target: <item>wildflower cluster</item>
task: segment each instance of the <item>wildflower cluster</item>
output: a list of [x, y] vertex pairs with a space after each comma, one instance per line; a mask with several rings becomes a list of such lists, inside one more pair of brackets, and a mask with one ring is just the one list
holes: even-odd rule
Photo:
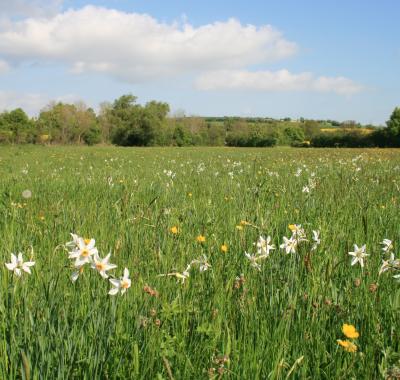
[[349, 324], [343, 324], [342, 329], [343, 334], [349, 339], [344, 340], [338, 339], [337, 342], [345, 351], [352, 353], [356, 352], [358, 348], [356, 344], [352, 341], [359, 337], [359, 334], [354, 326]]
[[382, 265], [380, 269], [379, 274], [380, 275], [385, 272], [390, 271], [396, 274], [392, 276], [398, 281], [400, 281], [400, 259], [395, 257], [393, 250], [394, 250], [392, 241], [388, 239], [385, 239], [381, 242], [382, 246], [382, 254], [383, 256], [382, 261]]
[[190, 276], [190, 272], [193, 266], [198, 266], [198, 268], [200, 272], [204, 272], [211, 268], [211, 264], [209, 263], [207, 258], [206, 255], [202, 255], [199, 259], [195, 259], [190, 262], [187, 266], [185, 270], [181, 272], [174, 271], [166, 274], [160, 274], [159, 277], [174, 277], [183, 284]]
[[73, 267], [74, 265], [74, 270], [71, 276], [71, 280], [75, 282], [83, 272], [86, 265], [97, 271], [103, 279], [108, 279], [113, 287], [109, 292], [109, 295], [124, 294], [131, 285], [131, 281], [129, 278], [129, 271], [126, 267], [124, 270], [123, 275], [120, 279], [112, 278], [109, 279], [110, 275], [107, 272], [118, 267], [117, 265], [109, 263], [111, 252], [102, 259], [99, 255], [98, 250], [95, 245], [95, 239], [85, 239], [75, 234], [71, 234], [73, 240], [65, 244], [70, 249], [68, 258], [74, 260]]

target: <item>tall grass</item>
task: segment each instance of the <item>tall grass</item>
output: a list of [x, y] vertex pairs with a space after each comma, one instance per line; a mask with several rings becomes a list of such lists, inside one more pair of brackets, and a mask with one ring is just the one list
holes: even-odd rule
[[[400, 245], [399, 213], [400, 153], [395, 150], [217, 149], [152, 149], [2, 147], [0, 151], [0, 232], [0, 378], [49, 379], [196, 379], [209, 378], [256, 379], [366, 379], [389, 378], [399, 365], [400, 287], [390, 273], [378, 274], [381, 263], [381, 241], [385, 238], [393, 239], [396, 250]], [[95, 239], [101, 256], [112, 253], [111, 261], [119, 266], [112, 273], [119, 278], [125, 266], [130, 270], [133, 286], [122, 296], [109, 296], [110, 283], [88, 267], [74, 284], [70, 279], [72, 263], [64, 246], [72, 232]], [[283, 236], [290, 236], [288, 224], [302, 224], [310, 240], [312, 230], [321, 230], [321, 245], [310, 254], [308, 242], [295, 253], [287, 255], [279, 248]], [[260, 235], [270, 235], [277, 249], [263, 262], [261, 272], [252, 267], [243, 252], [255, 252], [254, 244]], [[10, 261], [10, 253], [21, 251], [36, 262], [31, 275], [15, 276], [2, 264]], [[357, 353], [346, 352], [337, 344], [343, 323], [352, 323], [360, 333]], [[157, 276], [177, 271], [182, 272], [188, 263], [205, 254], [213, 268], [201, 274], [195, 267], [182, 285], [175, 277]], [[367, 245], [366, 267], [350, 266], [353, 243]], [[301, 191], [312, 177], [317, 186], [308, 193]], [[151, 296], [143, 290], [146, 285], [158, 291], [158, 296]], [[30, 189], [33, 197], [24, 200], [22, 191]], [[195, 240], [200, 233], [207, 239], [202, 245]], [[225, 243], [229, 250], [224, 254], [220, 248]], [[171, 232], [172, 226], [178, 227], [178, 235]]]

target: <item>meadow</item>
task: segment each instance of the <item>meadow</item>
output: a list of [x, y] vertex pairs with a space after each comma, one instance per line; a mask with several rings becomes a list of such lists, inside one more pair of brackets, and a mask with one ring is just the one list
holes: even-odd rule
[[[0, 147], [0, 265], [0, 379], [400, 379], [400, 294], [398, 250], [400, 243], [400, 151], [388, 149], [310, 149], [276, 148], [267, 149], [207, 148], [19, 147]], [[100, 274], [91, 249], [98, 250], [98, 260], [111, 253], [109, 262], [118, 266]], [[11, 255], [20, 252], [29, 263], [28, 274], [20, 261], [14, 267]], [[354, 244], [365, 249], [354, 263]], [[122, 279], [125, 267], [130, 273]]]

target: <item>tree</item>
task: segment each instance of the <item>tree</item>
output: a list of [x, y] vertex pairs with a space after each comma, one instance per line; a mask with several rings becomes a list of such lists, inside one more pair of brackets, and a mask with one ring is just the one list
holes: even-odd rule
[[389, 120], [386, 122], [387, 128], [387, 133], [389, 140], [390, 145], [392, 146], [396, 146], [396, 147], [400, 146], [400, 108], [396, 107], [392, 113]]
[[33, 142], [35, 132], [33, 127], [34, 123], [20, 107], [9, 112], [7, 111], [0, 114], [0, 125], [1, 135], [0, 139], [6, 142], [17, 143], [26, 143]]

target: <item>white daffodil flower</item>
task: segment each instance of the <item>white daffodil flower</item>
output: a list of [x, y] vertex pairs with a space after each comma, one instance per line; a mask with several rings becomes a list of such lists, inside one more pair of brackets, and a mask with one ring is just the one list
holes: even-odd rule
[[91, 257], [99, 252], [95, 246], [95, 239], [87, 239], [79, 238], [78, 241], [77, 248], [70, 252], [69, 257], [71, 259], [75, 259], [75, 267], [79, 268], [83, 265], [91, 262]]
[[5, 264], [8, 270], [13, 271], [19, 278], [22, 274], [22, 271], [27, 272], [25, 273], [31, 274], [31, 272], [30, 267], [34, 266], [36, 262], [30, 261], [24, 262], [22, 253], [19, 253], [17, 257], [14, 253], [11, 253], [11, 262]]
[[77, 267], [73, 272], [70, 277], [72, 282], [76, 282], [79, 277], [83, 272], [84, 268], [83, 264], [81, 267]]
[[123, 277], [120, 279], [109, 279], [109, 280], [114, 287], [110, 290], [108, 294], [113, 295], [115, 295], [119, 293], [122, 295], [126, 292], [127, 289], [131, 287], [131, 281], [129, 278], [129, 269], [125, 268], [123, 273]]
[[298, 243], [302, 241], [306, 241], [306, 235], [304, 230], [301, 226], [301, 225], [294, 224], [290, 224], [289, 227], [292, 233], [292, 238], [294, 238]]
[[191, 268], [192, 265], [194, 264], [198, 264], [199, 266], [199, 270], [200, 272], [204, 272], [211, 268], [211, 264], [209, 264], [208, 260], [205, 254], [200, 259], [196, 259], [191, 262], [183, 273], [188, 273]]
[[298, 242], [294, 236], [292, 236], [289, 240], [287, 237], [283, 237], [284, 243], [283, 242], [280, 246], [280, 248], [285, 250], [286, 254], [292, 253], [296, 253], [296, 250]]
[[394, 253], [392, 251], [390, 254], [390, 258], [387, 260], [382, 260], [382, 265], [380, 269], [379, 274], [380, 275], [385, 272], [389, 270], [398, 269], [400, 269], [400, 259], [395, 259]]
[[259, 261], [268, 258], [268, 255], [253, 255], [249, 253], [245, 252], [246, 259], [247, 258], [250, 262], [251, 266], [257, 269], [257, 270], [261, 271], [261, 265], [257, 262]]
[[359, 262], [362, 268], [363, 266], [364, 268], [364, 258], [370, 255], [366, 253], [366, 247], [365, 243], [362, 247], [358, 247], [358, 245], [356, 244], [354, 244], [354, 252], [349, 252], [348, 254], [354, 257], [353, 258], [351, 262], [351, 264], [352, 266], [358, 263]]
[[391, 240], [387, 239], [382, 239], [384, 240], [380, 243], [383, 245], [382, 250], [384, 253], [388, 253], [389, 252], [393, 249], [393, 245]]
[[93, 260], [91, 264], [92, 269], [96, 269], [103, 278], [106, 279], [109, 277], [107, 273], [105, 273], [109, 270], [117, 268], [117, 265], [113, 264], [109, 264], [109, 261], [111, 254], [110, 252], [106, 257], [102, 259], [99, 257], [97, 251], [93, 256]]
[[72, 237], [72, 241], [67, 242], [65, 245], [65, 246], [69, 248], [76, 249], [78, 246], [78, 242], [80, 238], [77, 234], [70, 233], [72, 234], [70, 234]]
[[270, 252], [270, 250], [274, 250], [275, 248], [276, 247], [272, 244], [270, 244], [271, 242], [271, 238], [269, 235], [266, 239], [262, 236], [259, 236], [259, 238], [256, 244], [257, 250], [257, 254], [260, 255], [264, 255], [269, 256]]
[[311, 249], [312, 250], [316, 250], [318, 246], [320, 243], [320, 239], [319, 234], [320, 236], [320, 231], [318, 230], [314, 230], [312, 231], [313, 235], [313, 245]]

